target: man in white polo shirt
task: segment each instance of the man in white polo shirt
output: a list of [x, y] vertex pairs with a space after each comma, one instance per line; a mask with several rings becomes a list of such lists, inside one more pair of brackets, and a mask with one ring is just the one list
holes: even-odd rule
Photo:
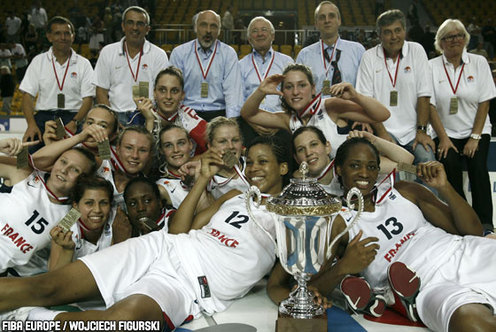
[[150, 30], [150, 19], [148, 14], [143, 8], [136, 6], [131, 6], [124, 11], [121, 24], [125, 37], [118, 42], [105, 46], [101, 51], [95, 69], [95, 74], [93, 82], [96, 86], [96, 93], [97, 103], [108, 105], [117, 112], [121, 124], [127, 124], [129, 117], [136, 107], [133, 97], [142, 97], [153, 98], [153, 83], [157, 74], [168, 66], [168, 58], [166, 53], [160, 48], [144, 39]]
[[[23, 93], [21, 107], [28, 125], [22, 141], [41, 140], [45, 122], [60, 117], [69, 130], [75, 131], [79, 121], [83, 120], [92, 105], [95, 90], [91, 82], [93, 71], [91, 64], [87, 59], [75, 53], [71, 48], [74, 38], [74, 26], [66, 17], [55, 16], [48, 23], [47, 39], [53, 45], [48, 51], [38, 55], [31, 62], [20, 85], [20, 89]], [[43, 145], [39, 145], [29, 150], [33, 152]], [[33, 105], [37, 95], [36, 107]], [[37, 114], [33, 114], [36, 108]]]
[[398, 9], [386, 11], [377, 18], [377, 27], [381, 43], [375, 47], [366, 51], [362, 58], [357, 77], [357, 91], [378, 100], [388, 108], [392, 116], [382, 124], [373, 125], [379, 136], [394, 141], [415, 155], [414, 164], [435, 160], [434, 151], [435, 146], [433, 140], [426, 132], [429, 119], [429, 103], [432, 92], [432, 81], [427, 57], [422, 46], [418, 43], [405, 41], [406, 31], [406, 22], [404, 14]]

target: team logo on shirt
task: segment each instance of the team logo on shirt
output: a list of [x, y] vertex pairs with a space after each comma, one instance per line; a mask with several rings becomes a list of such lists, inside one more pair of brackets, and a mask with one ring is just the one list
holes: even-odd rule
[[474, 81], [474, 77], [471, 75], [467, 77], [467, 81], [469, 82], [473, 82]]
[[110, 172], [110, 168], [108, 167], [103, 167], [103, 172], [106, 173]]
[[142, 67], [143, 71], [144, 70], [148, 69], [148, 65], [147, 64], [143, 64]]
[[77, 73], [76, 72], [72, 72], [71, 74], [71, 78], [77, 78]]
[[405, 74], [406, 73], [410, 73], [411, 71], [411, 67], [410, 66], [406, 66], [404, 69]]

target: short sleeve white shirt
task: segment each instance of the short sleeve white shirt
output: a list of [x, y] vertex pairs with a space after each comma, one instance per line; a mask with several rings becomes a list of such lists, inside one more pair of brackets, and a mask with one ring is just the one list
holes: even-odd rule
[[[431, 99], [431, 104], [435, 105], [444, 127], [448, 136], [457, 139], [467, 138], [471, 134], [479, 104], [490, 100], [496, 96], [496, 89], [492, 81], [491, 71], [486, 59], [482, 56], [469, 53], [464, 50], [462, 57], [462, 61], [464, 65], [462, 70], [462, 65], [456, 68], [442, 55], [429, 61], [431, 67], [433, 88], [434, 93]], [[456, 96], [458, 100], [458, 111], [454, 114], [450, 114], [450, 100]], [[491, 134], [491, 125], [488, 117], [486, 117], [483, 129], [482, 134]], [[453, 89], [452, 88], [447, 75], [449, 75]], [[455, 87], [459, 79], [458, 88]], [[456, 94], [452, 91], [456, 88]]]
[[[61, 93], [64, 94], [65, 102], [64, 110], [78, 111], [82, 104], [82, 98], [95, 96], [95, 90], [91, 82], [93, 71], [90, 61], [73, 51], [69, 59], [62, 65], [56, 61], [51, 48], [47, 51], [36, 56], [31, 62], [20, 85], [20, 90], [34, 97], [38, 94], [35, 110], [50, 110], [61, 109], [57, 107], [57, 95]], [[57, 82], [57, 77], [62, 89], [61, 91]], [[56, 70], [57, 76], [55, 75]]]
[[145, 40], [143, 47], [143, 54], [138, 53], [134, 58], [129, 58], [126, 53], [124, 45], [125, 37], [121, 41], [107, 45], [101, 51], [95, 69], [93, 84], [101, 88], [108, 90], [110, 105], [116, 111], [121, 112], [132, 111], [136, 109], [136, 105], [133, 100], [132, 89], [133, 85], [139, 85], [139, 82], [149, 82], [149, 98], [153, 100], [153, 91], [154, 81], [158, 73], [169, 65], [168, 57], [164, 50]]
[[[401, 51], [401, 58], [394, 63], [390, 58], [386, 58], [387, 68], [385, 62], [384, 50], [381, 44], [366, 51], [362, 58], [358, 72], [356, 88], [358, 92], [376, 99], [386, 106], [391, 113], [390, 118], [383, 123], [388, 131], [394, 135], [401, 145], [405, 145], [414, 139], [416, 134], [417, 114], [417, 98], [432, 96], [432, 83], [427, 56], [422, 46], [418, 43], [405, 41]], [[398, 91], [397, 106], [390, 106], [390, 95], [393, 90]], [[392, 86], [397, 68], [397, 75], [395, 87]]]

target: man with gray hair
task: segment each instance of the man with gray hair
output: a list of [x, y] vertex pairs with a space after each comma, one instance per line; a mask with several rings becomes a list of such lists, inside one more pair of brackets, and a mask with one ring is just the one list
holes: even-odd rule
[[422, 46], [415, 42], [405, 41], [406, 31], [406, 22], [404, 14], [400, 10], [394, 9], [382, 13], [377, 20], [377, 29], [381, 43], [375, 47], [366, 51], [360, 65], [357, 78], [357, 91], [378, 100], [388, 108], [392, 116], [382, 124], [372, 125], [377, 132], [379, 136], [394, 141], [415, 155], [414, 164], [434, 160], [434, 142], [427, 133], [427, 126], [429, 122], [429, 103], [432, 92], [432, 83], [427, 56]]
[[241, 78], [237, 55], [233, 48], [217, 39], [221, 30], [221, 20], [219, 15], [210, 9], [198, 13], [194, 28], [197, 38], [174, 48], [171, 54], [170, 63], [183, 71], [184, 79], [184, 90], [185, 94], [184, 105], [193, 108], [204, 120], [209, 121], [218, 116], [234, 117], [239, 116], [242, 100], [242, 89]]
[[303, 48], [297, 56], [296, 63], [307, 65], [312, 71], [317, 92], [322, 92], [322, 96], [329, 97], [330, 95], [329, 89], [331, 85], [342, 82], [348, 82], [355, 86], [357, 72], [361, 58], [366, 49], [363, 46], [356, 42], [341, 39], [338, 31], [341, 24], [341, 18], [339, 9], [335, 4], [329, 1], [323, 1], [316, 7], [314, 16], [316, 28], [320, 31], [320, 40], [315, 43]]
[[142, 97], [153, 98], [153, 86], [156, 75], [163, 69], [168, 68], [168, 57], [164, 50], [146, 40], [146, 36], [150, 30], [150, 19], [148, 13], [143, 8], [136, 6], [131, 6], [124, 11], [121, 24], [125, 37], [118, 42], [105, 46], [101, 51], [95, 69], [93, 82], [96, 86], [96, 95], [97, 103], [108, 105], [118, 113], [119, 122], [125, 125], [129, 121], [129, 117], [136, 108], [133, 98]]
[[[289, 56], [273, 50], [272, 45], [275, 35], [275, 30], [272, 23], [266, 18], [261, 16], [257, 16], [250, 21], [247, 31], [247, 39], [253, 48], [252, 52], [239, 61], [243, 86], [243, 103], [260, 84], [266, 77], [276, 74], [281, 74], [287, 65], [294, 63], [294, 60]], [[261, 109], [271, 112], [281, 111], [280, 100], [279, 95], [268, 95], [263, 101], [260, 106]]]

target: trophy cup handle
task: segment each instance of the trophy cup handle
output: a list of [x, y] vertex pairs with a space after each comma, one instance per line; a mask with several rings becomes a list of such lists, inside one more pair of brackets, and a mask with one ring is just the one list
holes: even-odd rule
[[[245, 196], [245, 200], [246, 208], [250, 217], [253, 221], [271, 240], [274, 245], [275, 251], [277, 256], [277, 244], [275, 240], [267, 230], [261, 226], [253, 214], [251, 209], [250, 202], [252, 196], [254, 197], [253, 201], [254, 205], [258, 208], [260, 206], [262, 197], [261, 193], [258, 187], [254, 186], [251, 186], [249, 190], [246, 192]], [[271, 217], [272, 219], [272, 214]]]
[[[330, 259], [332, 252], [332, 248], [339, 239], [349, 231], [356, 223], [360, 217], [360, 216], [363, 211], [363, 207], [364, 203], [363, 196], [359, 189], [353, 186], [348, 192], [346, 198], [346, 202], [349, 209], [354, 209], [356, 205], [352, 203], [353, 196], [356, 196], [357, 204], [358, 202], [357, 212], [354, 218], [342, 232], [337, 235], [328, 247], [326, 257], [327, 260]], [[331, 235], [332, 222], [330, 222], [328, 225], [328, 232], [329, 238]]]

